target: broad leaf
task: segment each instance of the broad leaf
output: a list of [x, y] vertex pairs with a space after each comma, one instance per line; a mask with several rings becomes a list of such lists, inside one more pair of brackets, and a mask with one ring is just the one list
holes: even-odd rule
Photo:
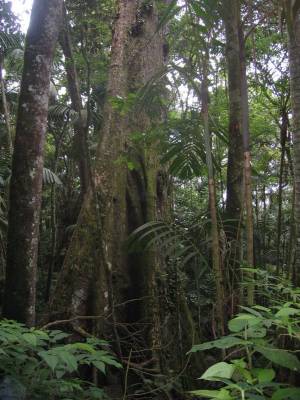
[[234, 400], [234, 399], [230, 394], [228, 390], [224, 389], [219, 389], [221, 390], [199, 390], [188, 392], [194, 396], [196, 396], [213, 399], [220, 400]]
[[255, 347], [255, 351], [259, 352], [260, 353], [266, 358], [272, 362], [276, 364], [294, 371], [300, 371], [300, 362], [296, 356], [285, 350], [273, 348], [261, 347]]
[[238, 316], [229, 321], [228, 326], [230, 331], [233, 332], [238, 332], [242, 331], [246, 328], [251, 327], [258, 325], [262, 322], [261, 318], [258, 318], [258, 317], [251, 314], [239, 314]]
[[273, 400], [299, 400], [300, 398], [300, 388], [283, 388], [279, 389], [273, 394], [272, 399]]
[[220, 362], [213, 365], [205, 371], [205, 372], [200, 378], [200, 379], [207, 380], [216, 380], [216, 378], [220, 378], [231, 379], [236, 367], [234, 365], [224, 362]]
[[191, 353], [201, 351], [213, 348], [226, 349], [234, 346], [243, 345], [250, 343], [250, 342], [243, 340], [243, 339], [232, 336], [227, 336], [213, 341], [202, 343], [203, 344], [194, 345], [190, 351], [188, 352]]

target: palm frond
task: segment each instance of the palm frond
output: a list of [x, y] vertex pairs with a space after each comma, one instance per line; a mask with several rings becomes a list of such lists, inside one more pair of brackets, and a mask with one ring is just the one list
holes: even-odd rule
[[205, 164], [205, 154], [203, 148], [200, 143], [180, 141], [174, 141], [174, 142], [170, 144], [169, 148], [166, 153], [162, 159], [162, 163], [167, 163], [169, 167], [169, 171], [172, 175], [184, 180], [189, 179], [203, 175], [203, 168]]
[[129, 251], [133, 252], [142, 250], [145, 251], [153, 246], [157, 246], [161, 249], [161, 253], [167, 258], [177, 259], [183, 268], [189, 261], [195, 260], [204, 259], [199, 249], [190, 237], [188, 232], [182, 227], [174, 223], [167, 223], [163, 221], [150, 221], [139, 227], [130, 235], [129, 244]]
[[11, 50], [19, 48], [19, 49], [22, 48], [22, 41], [20, 35], [12, 34], [8, 34], [2, 31], [2, 33], [0, 30], [0, 49], [2, 53], [5, 53]]
[[78, 117], [78, 113], [69, 106], [64, 104], [56, 104], [54, 105], [49, 107], [48, 115], [49, 119], [49, 121], [56, 122], [64, 122], [68, 120], [71, 121], [75, 121]]
[[46, 184], [53, 184], [62, 185], [62, 183], [58, 176], [52, 171], [51, 170], [47, 168], [43, 168], [43, 183]]
[[170, 0], [162, 12], [160, 16], [156, 31], [157, 32], [161, 29], [168, 24], [168, 23], [175, 15], [179, 13], [183, 6], [179, 6], [177, 0]]

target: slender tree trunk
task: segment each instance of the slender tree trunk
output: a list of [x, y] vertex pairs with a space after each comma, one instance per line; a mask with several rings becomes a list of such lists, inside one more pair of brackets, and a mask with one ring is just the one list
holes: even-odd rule
[[[294, 163], [295, 198], [294, 211], [295, 233], [295, 284], [300, 285], [300, 10], [298, 9], [297, 13], [293, 17], [293, 19], [288, 27], [289, 35], [289, 55], [290, 77], [293, 126]], [[286, 9], [286, 13], [290, 12], [290, 10]], [[291, 4], [291, 2], [287, 2], [287, 4]]]
[[[239, 27], [240, 55], [241, 69], [240, 75], [241, 83], [242, 123], [243, 147], [244, 157], [244, 188], [245, 186], [244, 194], [245, 198], [246, 222], [247, 257], [247, 264], [249, 268], [253, 268], [254, 264], [254, 238], [253, 217], [252, 194], [252, 187], [251, 180], [252, 176], [251, 169], [250, 139], [249, 128], [249, 115], [248, 90], [246, 68], [245, 40], [241, 23], [240, 22]], [[251, 271], [247, 273], [249, 280], [247, 287], [247, 305], [253, 305], [254, 301], [254, 275]]]
[[210, 208], [211, 224], [212, 248], [212, 252], [213, 270], [215, 275], [216, 289], [216, 314], [218, 333], [224, 336], [225, 330], [225, 324], [224, 319], [225, 315], [224, 304], [224, 285], [223, 272], [221, 264], [220, 248], [218, 223], [216, 205], [216, 195], [214, 175], [212, 154], [210, 133], [209, 128], [208, 99], [208, 53], [203, 66], [203, 74], [202, 91], [201, 102], [202, 108], [201, 112], [204, 125], [204, 137], [206, 157], [206, 162], [208, 170], [209, 207]]
[[47, 124], [47, 119], [51, 65], [60, 27], [62, 11], [62, 0], [35, 0], [33, 5], [29, 29], [27, 34], [24, 61], [24, 65], [17, 119], [16, 135], [12, 166], [12, 173], [10, 187], [10, 200], [8, 238], [7, 260], [3, 316], [11, 318], [34, 326], [35, 318], [36, 277], [40, 211], [41, 199], [44, 143]]
[[281, 155], [280, 159], [279, 180], [278, 187], [279, 185], [278, 192], [278, 205], [277, 226], [277, 230], [276, 257], [276, 261], [277, 275], [280, 271], [280, 262], [284, 260], [284, 257], [280, 258], [281, 254], [280, 253], [280, 249], [282, 229], [282, 203], [283, 181], [284, 165], [286, 150], [287, 131], [288, 127], [288, 116], [285, 110], [282, 114], [282, 118], [280, 130]]
[[80, 90], [80, 86], [73, 54], [71, 37], [68, 19], [65, 7], [64, 6], [63, 11], [64, 26], [59, 37], [59, 42], [62, 48], [65, 59], [65, 67], [67, 75], [68, 90], [71, 101], [72, 107], [78, 114], [78, 118], [74, 125], [74, 129], [75, 135], [74, 139], [75, 143], [75, 155], [78, 165], [81, 187], [81, 192], [82, 198], [86, 194], [90, 184], [90, 172], [88, 148], [87, 137], [87, 111], [83, 109]]
[[2, 54], [0, 52], [0, 87], [2, 99], [2, 104], [5, 122], [6, 128], [7, 150], [8, 148], [9, 153], [12, 154], [12, 138], [10, 122], [9, 110], [7, 102], [6, 94], [5, 85], [3, 77], [3, 64], [4, 58]]
[[242, 214], [243, 178], [243, 169], [244, 164], [243, 155], [242, 114], [242, 87], [241, 72], [242, 70], [240, 48], [240, 0], [223, 0], [223, 11], [226, 34], [226, 53], [228, 73], [229, 115], [229, 130], [228, 137], [229, 141], [228, 154], [227, 181], [226, 216], [230, 221], [226, 224], [226, 229], [228, 233], [229, 250], [229, 255], [227, 258], [227, 264], [230, 270], [230, 279], [232, 287], [233, 304], [237, 305], [240, 301], [239, 296], [239, 287], [241, 278], [240, 271], [241, 243], [240, 230]]

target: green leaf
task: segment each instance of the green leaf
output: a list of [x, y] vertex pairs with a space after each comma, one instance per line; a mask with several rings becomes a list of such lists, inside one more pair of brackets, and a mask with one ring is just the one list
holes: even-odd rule
[[35, 334], [31, 333], [24, 333], [23, 336], [24, 340], [31, 345], [35, 347], [37, 346], [37, 338]]
[[229, 330], [232, 332], [238, 332], [242, 331], [246, 328], [254, 326], [259, 324], [263, 322], [262, 321], [260, 317], [259, 319], [258, 317], [251, 314], [239, 314], [238, 316], [230, 320], [228, 324]]
[[220, 362], [213, 365], [205, 371], [203, 375], [199, 378], [205, 380], [217, 380], [214, 378], [223, 378], [230, 379], [232, 376], [234, 372], [236, 367], [234, 365], [226, 363], [227, 362]]
[[105, 365], [102, 361], [97, 360], [93, 360], [92, 363], [92, 364], [104, 374], [106, 374]]
[[264, 338], [267, 334], [267, 329], [264, 327], [259, 326], [255, 326], [253, 327], [249, 327], [247, 330], [247, 337], [250, 338]]
[[260, 353], [266, 358], [272, 362], [276, 364], [294, 371], [300, 371], [300, 362], [296, 356], [285, 350], [273, 348], [261, 347], [255, 347], [255, 351], [259, 352]]
[[88, 352], [89, 353], [95, 353], [96, 351], [93, 346], [87, 343], [74, 343], [70, 345], [71, 348]]
[[251, 370], [253, 371], [254, 376], [258, 378], [259, 383], [265, 383], [272, 382], [276, 375], [274, 370], [273, 369], [255, 368]]
[[227, 336], [213, 341], [202, 343], [203, 344], [194, 345], [190, 351], [187, 353], [192, 353], [194, 352], [201, 351], [213, 348], [225, 349], [228, 348], [235, 346], [248, 344], [249, 342], [234, 336]]
[[50, 337], [51, 335], [52, 340], [56, 342], [66, 338], [70, 336], [70, 334], [57, 330], [50, 332]]
[[93, 387], [88, 388], [86, 392], [90, 398], [91, 397], [93, 399], [101, 399], [105, 397], [105, 393], [104, 393], [103, 389], [101, 389], [97, 387], [91, 386]]
[[59, 361], [58, 357], [56, 355], [52, 355], [50, 354], [46, 351], [41, 351], [43, 352], [39, 352], [38, 354], [46, 363], [51, 369], [53, 372]]
[[114, 359], [110, 356], [102, 356], [100, 360], [106, 364], [114, 366], [117, 368], [122, 368], [122, 365], [119, 363]]
[[268, 313], [272, 311], [271, 310], [270, 308], [267, 308], [263, 306], [259, 305], [256, 305], [252, 307], [258, 310], [268, 312]]
[[277, 317], [287, 317], [295, 315], [300, 314], [300, 310], [295, 308], [289, 307], [283, 307], [274, 315]]
[[77, 370], [77, 361], [74, 355], [71, 353], [67, 351], [59, 351], [58, 354], [59, 358], [65, 363], [69, 372], [73, 372]]
[[299, 400], [300, 398], [300, 388], [281, 388], [277, 390], [276, 391], [272, 396], [272, 400]]
[[254, 315], [258, 317], [262, 317], [261, 313], [260, 313], [254, 309], [249, 307], [244, 306], [240, 306], [240, 308], [241, 308], [249, 313]]
[[189, 393], [195, 396], [203, 397], [212, 399], [223, 400], [234, 400], [234, 398], [230, 395], [229, 391], [223, 388], [224, 389], [216, 390], [200, 390], [190, 391]]

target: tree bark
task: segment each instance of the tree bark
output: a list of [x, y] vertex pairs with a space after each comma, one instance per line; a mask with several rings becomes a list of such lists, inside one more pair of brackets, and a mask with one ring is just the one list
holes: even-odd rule
[[3, 77], [3, 64], [4, 58], [0, 51], [0, 85], [2, 100], [2, 104], [5, 122], [6, 128], [6, 137], [7, 141], [6, 146], [7, 144], [7, 149], [10, 155], [12, 154], [12, 137], [10, 123], [9, 109], [8, 107], [6, 95], [5, 85]]
[[225, 333], [225, 321], [224, 298], [225, 300], [224, 291], [224, 284], [223, 271], [221, 262], [218, 221], [217, 217], [216, 200], [216, 193], [214, 175], [211, 142], [209, 127], [209, 120], [208, 105], [209, 101], [208, 90], [208, 51], [206, 50], [206, 56], [203, 62], [203, 80], [202, 82], [201, 111], [204, 127], [204, 138], [206, 157], [206, 162], [208, 170], [208, 181], [209, 203], [211, 222], [212, 254], [213, 269], [215, 277], [216, 287], [216, 314], [218, 334], [223, 336]]
[[88, 149], [87, 136], [86, 134], [87, 130], [87, 120], [84, 116], [79, 83], [72, 47], [72, 44], [68, 19], [65, 7], [64, 6], [63, 13], [64, 25], [59, 37], [59, 42], [62, 48], [65, 59], [65, 66], [67, 77], [67, 85], [72, 107], [78, 114], [77, 120], [74, 124], [74, 131], [75, 135], [74, 140], [75, 155], [78, 166], [80, 181], [82, 200], [90, 185], [90, 170]]
[[226, 34], [226, 53], [228, 73], [229, 115], [229, 128], [228, 137], [229, 141], [228, 154], [227, 181], [226, 216], [229, 220], [226, 226], [228, 234], [229, 250], [229, 255], [227, 258], [227, 264], [230, 271], [230, 283], [234, 305], [239, 304], [240, 266], [240, 233], [243, 208], [242, 204], [243, 196], [243, 166], [244, 168], [243, 151], [242, 118], [242, 87], [241, 72], [242, 70], [240, 48], [240, 31], [241, 27], [240, 14], [240, 0], [223, 0], [223, 11]]
[[281, 115], [282, 119], [280, 129], [280, 136], [281, 152], [279, 172], [278, 193], [278, 203], [277, 226], [277, 231], [276, 254], [276, 270], [278, 275], [280, 271], [280, 263], [284, 261], [284, 257], [281, 258], [281, 254], [280, 250], [282, 229], [282, 205], [283, 183], [283, 178], [285, 161], [286, 147], [287, 136], [288, 124], [289, 123], [288, 118], [288, 114], [286, 110], [283, 110]]
[[[246, 216], [246, 230], [247, 252], [247, 264], [248, 268], [254, 268], [254, 238], [253, 217], [252, 194], [252, 184], [251, 159], [250, 144], [249, 121], [248, 83], [247, 82], [246, 60], [245, 47], [245, 39], [241, 24], [240, 22], [239, 27], [240, 55], [241, 71], [240, 73], [241, 87], [241, 93], [242, 125], [243, 146], [244, 160], [244, 197]], [[247, 305], [253, 305], [254, 301], [255, 284], [254, 283], [254, 272], [249, 272], [247, 273], [249, 281], [247, 285]]]
[[41, 203], [43, 160], [43, 151], [46, 132], [51, 66], [60, 26], [62, 11], [62, 0], [34, 0], [29, 28], [26, 39], [23, 74], [19, 101], [15, 142], [12, 165], [12, 173], [10, 187], [10, 200], [6, 275], [3, 314], [6, 318], [16, 319], [29, 325], [34, 325], [35, 321], [36, 276], [40, 211]]
[[[113, 265], [118, 271], [120, 268], [119, 263], [124, 262], [124, 255], [121, 244], [123, 240], [126, 223], [125, 214], [125, 197], [127, 169], [125, 164], [120, 165], [120, 158], [125, 149], [125, 138], [127, 134], [128, 117], [119, 113], [112, 105], [111, 98], [118, 98], [125, 99], [128, 93], [127, 82], [127, 69], [128, 49], [130, 41], [130, 30], [135, 20], [136, 4], [125, 0], [120, 0], [115, 23], [113, 36], [107, 95], [108, 100], [105, 105], [104, 114], [106, 118], [100, 135], [101, 139], [98, 146], [96, 163], [92, 185], [89, 189], [85, 199], [78, 219], [77, 226], [70, 244], [54, 295], [50, 303], [51, 312], [66, 315], [84, 314], [91, 309], [102, 314], [104, 310], [108, 312], [109, 302], [108, 296], [114, 295], [108, 289]], [[93, 305], [88, 300], [93, 292]], [[121, 281], [125, 284], [126, 276]]]
[[[293, 20], [288, 27], [289, 37], [289, 56], [290, 78], [291, 92], [292, 112], [293, 134], [294, 156], [294, 171], [295, 193], [294, 215], [295, 229], [295, 274], [294, 281], [295, 285], [300, 285], [300, 11], [298, 8], [297, 14], [293, 16]], [[286, 9], [286, 13], [288, 13], [289, 9]], [[292, 2], [286, 2], [287, 4]]]

